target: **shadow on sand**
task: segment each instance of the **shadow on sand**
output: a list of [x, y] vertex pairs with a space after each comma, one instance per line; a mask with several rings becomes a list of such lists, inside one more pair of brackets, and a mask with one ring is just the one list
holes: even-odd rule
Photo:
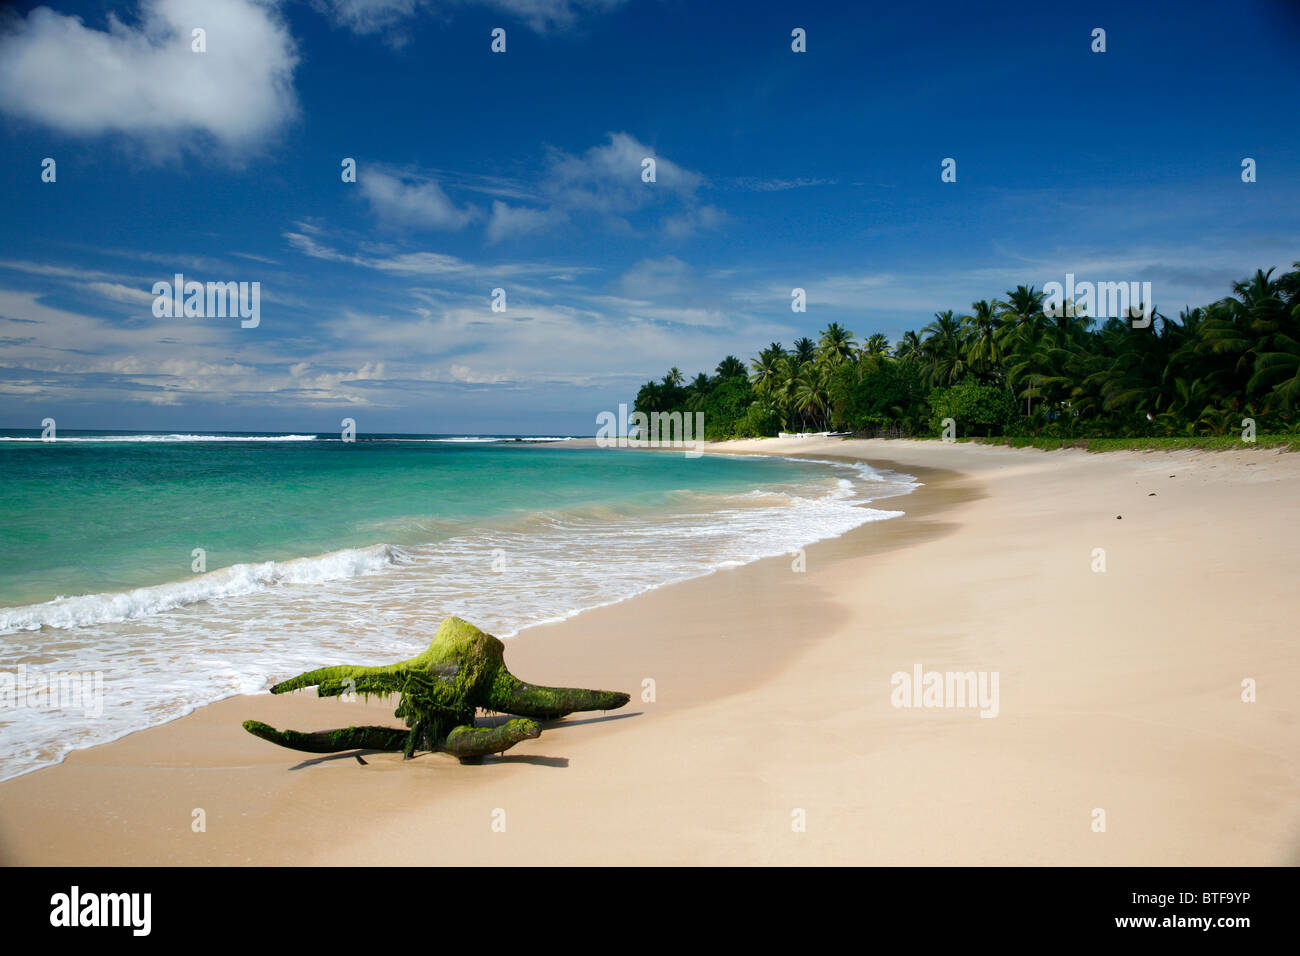
[[[538, 755], [504, 754], [487, 757], [463, 759], [461, 763], [469, 766], [510, 763], [552, 767], [569, 767], [569, 757], [549, 757]], [[352, 750], [306, 759], [288, 769], [296, 771], [334, 761], [351, 759], [362, 765], [366, 765], [365, 757], [388, 752], [372, 750]], [[563, 718], [542, 723], [544, 731], [558, 730], [566, 727], [605, 722], [642, 716], [644, 712], [612, 714], [575, 720]], [[493, 715], [476, 719], [475, 726], [490, 727], [498, 726], [513, 718], [507, 715]], [[420, 759], [424, 757], [437, 755], [420, 751], [411, 759]]]

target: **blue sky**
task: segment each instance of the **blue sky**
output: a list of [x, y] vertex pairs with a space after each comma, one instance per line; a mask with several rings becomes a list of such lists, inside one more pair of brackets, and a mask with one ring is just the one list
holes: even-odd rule
[[[284, 3], [227, 0], [55, 3], [15, 7], [0, 32], [0, 427], [35, 427], [49, 415], [63, 428], [334, 430], [346, 415], [363, 431], [593, 433], [596, 413], [632, 399], [639, 384], [675, 364], [691, 377], [731, 352], [748, 359], [770, 340], [789, 342], [839, 320], [861, 337], [922, 327], [935, 312], [1052, 280], [1151, 281], [1156, 304], [1166, 314], [1228, 294], [1232, 279], [1300, 259], [1298, 4], [1280, 0], [1209, 3], [790, 4], [707, 4], [662, 0], [355, 0]], [[151, 288], [179, 271], [191, 280], [261, 282], [261, 325], [216, 318], [155, 318]], [[807, 289], [807, 313], [791, 312], [791, 288]], [[358, 182], [341, 182], [342, 158], [357, 159]], [[1257, 160], [1258, 182], [1241, 182], [1242, 158]], [[641, 159], [656, 159], [657, 183], [641, 182]], [[190, 50], [193, 26], [207, 30], [207, 52]], [[957, 182], [940, 182], [941, 161], [957, 160]], [[807, 53], [791, 51], [793, 28], [807, 30]], [[491, 30], [506, 30], [506, 53], [491, 53]], [[490, 310], [492, 288], [506, 289], [506, 312]], [[57, 181], [41, 182], [43, 158], [56, 159]], [[1106, 29], [1106, 53], [1090, 51], [1095, 27]]]

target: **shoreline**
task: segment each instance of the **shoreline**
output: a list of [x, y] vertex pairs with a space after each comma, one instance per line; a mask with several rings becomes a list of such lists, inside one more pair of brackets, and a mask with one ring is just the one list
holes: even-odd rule
[[[1058, 707], [1062, 687], [1026, 691], [1025, 673], [1056, 674], [1060, 667], [1028, 630], [973, 613], [978, 603], [1014, 608], [1016, 588], [998, 580], [994, 526], [1028, 504], [1051, 518], [1049, 482], [1101, 482], [1112, 495], [1150, 470], [1142, 455], [1035, 452], [968, 444], [919, 450], [897, 441], [771, 440], [711, 444], [709, 452], [855, 460], [915, 476], [923, 485], [897, 499], [905, 516], [866, 524], [807, 547], [807, 572], [792, 574], [789, 557], [768, 558], [672, 584], [556, 622], [529, 627], [507, 641], [507, 664], [527, 680], [627, 690], [634, 700], [620, 712], [570, 717], [500, 757], [469, 768], [444, 755], [368, 755], [363, 768], [348, 754], [313, 757], [278, 749], [242, 732], [245, 717], [305, 730], [359, 723], [393, 723], [391, 703], [347, 704], [300, 694], [236, 696], [203, 706], [185, 716], [67, 756], [62, 762], [0, 783], [0, 819], [23, 823], [0, 826], [0, 862], [90, 863], [961, 862], [1274, 862], [1295, 860], [1297, 775], [1294, 757], [1296, 704], [1273, 699], [1219, 715], [1237, 723], [1268, 714], [1267, 747], [1281, 766], [1266, 774], [1240, 746], [1214, 752], [1235, 762], [1240, 781], [1216, 784], [1213, 808], [1220, 814], [1249, 779], [1273, 804], [1234, 827], [1250, 839], [1234, 856], [1223, 837], [1174, 843], [1167, 824], [1152, 828], [1137, 843], [1090, 833], [1085, 814], [1081, 833], [1049, 830], [1066, 859], [1043, 857], [1046, 794], [1081, 784], [1077, 768], [1054, 780], [1032, 772], [1030, 756], [1052, 759], [1031, 731], [1053, 721], [1065, 734], [1059, 750], [1096, 759], [1087, 741], [1118, 720], [1132, 737], [1135, 715], [1111, 699], [1109, 713], [1094, 698], [1110, 695], [1095, 662], [1071, 660], [1091, 730], [1083, 731]], [[1001, 648], [1002, 714], [996, 721], [971, 720], [972, 715], [890, 708], [889, 674], [912, 666], [979, 665], [982, 650]], [[1220, 453], [1161, 453], [1203, 481], [1226, 477], [1229, 487], [1260, 485], [1254, 467], [1272, 473], [1269, 502], [1285, 506], [1283, 516], [1253, 515], [1261, 534], [1283, 535], [1300, 470], [1267, 453], [1254, 462], [1205, 460]], [[1171, 794], [1127, 763], [1119, 779], [1094, 766], [1118, 801], [1160, 806]], [[1300, 674], [1280, 631], [1252, 642], [1274, 689]], [[1008, 812], [1024, 798], [997, 785], [989, 802], [952, 782], [987, 777], [981, 759], [993, 761], [1034, 797], [1023, 812]], [[1019, 574], [1051, 560], [1040, 548], [1015, 546], [1023, 521], [1010, 521], [1003, 544]], [[1020, 593], [1028, 617], [1053, 619], [1051, 600], [1070, 605], [1070, 588], [1057, 588], [1045, 603]], [[1085, 548], [1075, 593], [1123, 576], [1090, 574]], [[1232, 654], [1203, 635], [1195, 635], [1196, 662]], [[970, 813], [992, 820], [1004, 843], [972, 835]], [[1180, 739], [1178, 723], [1156, 714], [1145, 726]], [[509, 810], [508, 837], [489, 829], [491, 811]], [[1101, 640], [1095, 650], [1109, 666], [1125, 647]], [[791, 807], [808, 811], [808, 832], [791, 833]], [[1177, 747], [1164, 739], [1166, 761], [1188, 773]], [[1027, 818], [1039, 832], [1012, 838], [1008, 827]], [[1185, 743], [1205, 758], [1206, 734], [1198, 728]], [[656, 701], [642, 702], [639, 691], [646, 677], [656, 680]], [[1066, 625], [1064, 652], [1076, 653], [1083, 638]], [[898, 842], [909, 827], [922, 829], [920, 848]], [[952, 631], [959, 622], [984, 633], [963, 641]], [[208, 831], [192, 832], [191, 814], [204, 809]], [[1203, 697], [1206, 689], [1193, 681], [1178, 702]], [[1262, 609], [1282, 622], [1288, 615], [1270, 600]], [[1134, 514], [1123, 536], [1144, 530]], [[1279, 847], [1260, 838], [1272, 824]], [[926, 563], [943, 580], [925, 582]], [[1143, 632], [1121, 629], [1129, 643]]]
[[[736, 554], [718, 549], [708, 563], [680, 561], [670, 576], [664, 574], [648, 575], [638, 585], [642, 590], [627, 588], [605, 588], [604, 593], [562, 594], [561, 599], [545, 602], [549, 607], [531, 607], [532, 615], [506, 615], [514, 619], [507, 622], [496, 621], [497, 628], [483, 625], [504, 640], [513, 639], [522, 631], [553, 623], [561, 623], [598, 608], [617, 605], [663, 587], [700, 577], [706, 577], [729, 567], [746, 565], [771, 556], [772, 542], [753, 542], [754, 548], [747, 553], [741, 553], [739, 563]], [[45, 608], [52, 604], [86, 602], [96, 600], [116, 606], [116, 600], [125, 597], [135, 599], [138, 595], [161, 594], [183, 588], [191, 590], [203, 587], [206, 581], [224, 578], [248, 569], [260, 570], [274, 565], [283, 571], [297, 566], [318, 565], [333, 559], [377, 553], [401, 552], [412, 545], [408, 542], [395, 543], [394, 538], [359, 545], [345, 546], [324, 552], [263, 561], [255, 559], [216, 569], [203, 576], [140, 585], [127, 591], [80, 595], [12, 608], [0, 608], [0, 612]], [[246, 680], [241, 682], [244, 686], [227, 689], [199, 688], [203, 692], [187, 700], [164, 701], [165, 706], [154, 704], [152, 714], [146, 717], [150, 722], [142, 724], [137, 720], [129, 729], [109, 725], [111, 736], [99, 734], [95, 737], [79, 739], [76, 745], [49, 762], [49, 756], [43, 756], [44, 763], [24, 767], [21, 761], [15, 761], [15, 773], [6, 767], [6, 775], [0, 775], [0, 784], [60, 764], [71, 754], [116, 742], [127, 736], [154, 728], [188, 716], [198, 709], [240, 696], [259, 697], [259, 688], [264, 689], [278, 679], [274, 673], [269, 673], [264, 683]], [[851, 480], [864, 493], [850, 496], [854, 500], [872, 493], [872, 481], [861, 481], [861, 475], [836, 466], [858, 464], [858, 459], [836, 457], [818, 460], [817, 479], [812, 492], [814, 498], [825, 493], [819, 483], [838, 477], [852, 476]], [[725, 507], [714, 504], [711, 511], [682, 512], [694, 524], [686, 530], [703, 529], [716, 524], [728, 513]], [[785, 532], [778, 537], [792, 547], [805, 545], [808, 528], [796, 529], [788, 520], [781, 523]], [[499, 516], [489, 516], [475, 527], [474, 535], [502, 527], [511, 527]], [[839, 535], [844, 524], [842, 519], [839, 527], [818, 527], [810, 534], [821, 535], [816, 541], [826, 540]], [[164, 611], [185, 610], [189, 605], [201, 604], [202, 598], [190, 596], [174, 607], [165, 603], [160, 607]], [[881, 487], [880, 501], [906, 496], [912, 488], [894, 489]], [[805, 457], [763, 454], [757, 457], [794, 462], [812, 460]], [[573, 446], [575, 451], [595, 451], [598, 447], [595, 439]], [[420, 652], [421, 647], [407, 646], [395, 652], [398, 657]], [[372, 595], [369, 602], [373, 606], [389, 607], [382, 600], [382, 595]], [[296, 670], [309, 669], [312, 665], [300, 659], [296, 665], [286, 665]], [[727, 492], [729, 502], [737, 496], [747, 498], [746, 490]], [[368, 577], [364, 572], [342, 578], [345, 585], [354, 579]], [[137, 695], [114, 689], [113, 696], [129, 698]], [[79, 638], [74, 629], [68, 629], [66, 640], [75, 641]], [[661, 509], [646, 513], [657, 520], [665, 514]], [[345, 660], [354, 651], [350, 649], [336, 650], [332, 653], [342, 654]], [[749, 456], [722, 453], [718, 457], [735, 459]], [[67, 740], [51, 737], [46, 738], [53, 743], [64, 744]], [[873, 516], [862, 523], [885, 520], [883, 516]], [[142, 627], [149, 624], [148, 615], [137, 620]], [[787, 513], [797, 522], [799, 512], [791, 510]], [[878, 505], [862, 506], [871, 511], [881, 510]], [[427, 624], [422, 624], [414, 633], [429, 629]], [[20, 630], [16, 632], [20, 637], [29, 632]], [[56, 631], [52, 639], [59, 640], [60, 634]], [[280, 602], [297, 600], [281, 597]], [[497, 589], [496, 582], [490, 582], [493, 590]], [[463, 610], [458, 613], [474, 617]], [[796, 486], [794, 493], [803, 494]], [[638, 549], [626, 553], [639, 554]], [[578, 505], [577, 510], [581, 511], [585, 506]], [[105, 623], [117, 623], [113, 618]], [[219, 590], [219, 597], [227, 596]], [[909, 476], [896, 476], [909, 480]], [[208, 696], [210, 692], [221, 696]], [[399, 611], [399, 617], [407, 612]]]

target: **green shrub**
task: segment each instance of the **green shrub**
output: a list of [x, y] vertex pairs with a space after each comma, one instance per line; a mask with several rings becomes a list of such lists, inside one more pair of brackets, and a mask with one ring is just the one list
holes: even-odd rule
[[934, 389], [926, 399], [932, 410], [930, 425], [935, 434], [943, 429], [943, 419], [950, 418], [956, 422], [958, 436], [987, 436], [1003, 434], [1017, 416], [1017, 404], [1011, 392], [1003, 386], [982, 385], [969, 378], [951, 387]]
[[779, 432], [780, 426], [780, 420], [777, 412], [758, 401], [752, 403], [742, 418], [736, 422], [733, 428], [731, 437], [740, 438], [751, 438], [775, 436]]

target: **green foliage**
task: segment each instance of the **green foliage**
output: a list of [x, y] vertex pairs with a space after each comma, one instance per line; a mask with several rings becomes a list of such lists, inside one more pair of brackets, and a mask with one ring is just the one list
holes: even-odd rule
[[775, 409], [756, 400], [751, 405], [742, 419], [737, 422], [732, 432], [732, 438], [753, 438], [770, 436], [776, 434], [780, 429], [780, 418], [778, 413]]
[[1246, 442], [1236, 435], [1228, 436], [1058, 439], [1041, 437], [1002, 437], [958, 439], [975, 443], [1001, 445], [1017, 448], [1030, 447], [1048, 451], [1066, 448], [1076, 448], [1094, 452], [1133, 450], [1211, 450], [1216, 451], [1262, 449], [1278, 449], [1295, 452], [1300, 451], [1300, 435], [1257, 435], [1255, 443]]
[[926, 398], [933, 412], [929, 420], [930, 430], [936, 433], [942, 430], [944, 418], [952, 418], [956, 424], [958, 435], [986, 435], [1001, 434], [1017, 414], [1015, 400], [1007, 386], [979, 384], [972, 376], [951, 387], [933, 389]]
[[915, 433], [929, 415], [929, 409], [925, 404], [926, 391], [921, 379], [921, 369], [917, 363], [895, 361], [883, 356], [875, 361], [863, 361], [835, 369], [830, 376], [829, 390], [834, 424], [849, 430], [876, 434], [898, 427], [905, 434]]
[[923, 436], [947, 416], [957, 421], [959, 434], [996, 435], [1070, 443], [1096, 439], [1221, 437], [1230, 441], [1249, 417], [1259, 433], [1294, 433], [1300, 423], [1300, 270], [1273, 277], [1271, 269], [1234, 284], [1230, 297], [1169, 319], [1156, 311], [1148, 328], [1135, 328], [1127, 318], [1096, 319], [1076, 314], [1047, 315], [1042, 291], [1022, 285], [998, 298], [975, 301], [968, 316], [942, 310], [921, 332], [907, 331], [891, 351], [885, 336], [873, 333], [859, 348], [851, 330], [830, 322], [816, 342], [804, 336], [787, 349], [776, 341], [760, 351], [747, 370], [737, 358], [728, 355], [711, 376], [701, 373], [688, 386], [678, 368], [641, 388], [634, 403], [639, 411], [704, 411], [706, 436], [713, 439], [775, 433], [781, 430], [852, 430], [868, 434]]
[[675, 369], [658, 382], [650, 381], [641, 387], [634, 402], [634, 410], [650, 414], [657, 412], [703, 413], [706, 439], [723, 440], [738, 436], [737, 431], [745, 420], [755, 396], [747, 376], [744, 364], [734, 356], [727, 356], [717, 366], [713, 376], [700, 372], [689, 385], [683, 386], [681, 373]]
[[753, 401], [752, 389], [742, 372], [740, 376], [720, 379], [713, 384], [703, 403], [702, 410], [704, 414], [705, 436], [711, 440], [722, 440], [734, 436], [736, 426], [744, 420]]

